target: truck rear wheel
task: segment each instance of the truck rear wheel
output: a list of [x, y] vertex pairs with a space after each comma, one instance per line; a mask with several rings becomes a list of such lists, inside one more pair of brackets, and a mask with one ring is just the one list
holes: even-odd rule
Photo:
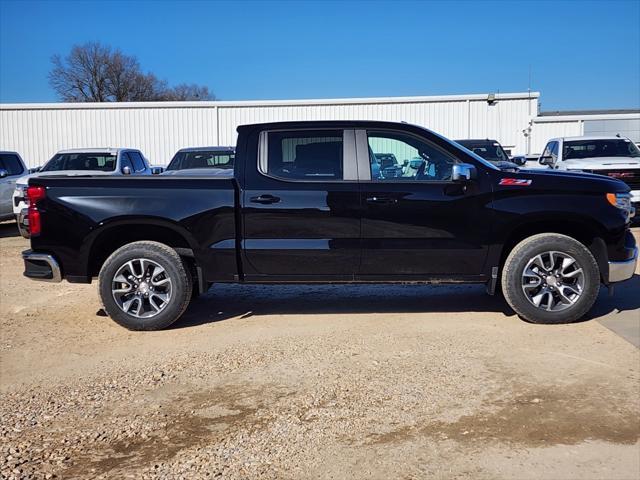
[[185, 311], [191, 298], [193, 285], [190, 273], [175, 250], [161, 243], [149, 241], [138, 241], [126, 245], [115, 251], [104, 263], [99, 274], [99, 293], [106, 312], [116, 322], [129, 330], [156, 330], [168, 327], [178, 319]]
[[533, 323], [553, 324], [574, 322], [582, 317], [591, 309], [598, 295], [600, 284], [600, 276], [598, 266], [592, 254], [583, 244], [572, 238], [561, 234], [546, 233], [532, 236], [517, 244], [510, 253], [504, 265], [501, 283], [504, 296], [507, 302], [519, 316]]

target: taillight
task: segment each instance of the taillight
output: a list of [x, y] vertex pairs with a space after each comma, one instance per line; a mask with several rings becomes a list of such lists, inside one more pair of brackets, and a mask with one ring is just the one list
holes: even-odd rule
[[28, 203], [28, 215], [27, 215], [29, 226], [29, 233], [31, 237], [38, 236], [41, 232], [41, 216], [37, 206], [37, 202], [45, 198], [46, 194], [45, 188], [41, 186], [29, 186], [26, 192], [26, 196]]

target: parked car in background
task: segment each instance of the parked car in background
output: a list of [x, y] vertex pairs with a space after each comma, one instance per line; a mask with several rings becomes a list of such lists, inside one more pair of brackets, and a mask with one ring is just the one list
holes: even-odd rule
[[518, 164], [510, 160], [500, 143], [495, 140], [487, 139], [467, 139], [463, 140], [455, 140], [455, 142], [468, 149], [501, 169], [508, 170], [518, 168]]
[[582, 136], [550, 139], [539, 159], [539, 163], [555, 170], [591, 173], [603, 175], [623, 181], [631, 188], [631, 202], [636, 209], [640, 209], [640, 151], [634, 143], [627, 138], [619, 136]]
[[399, 163], [395, 154], [391, 153], [375, 153], [375, 158], [379, 165], [380, 171], [380, 175], [384, 178], [397, 178], [403, 176], [404, 168], [405, 165]]
[[[59, 151], [41, 168], [36, 172], [25, 175], [17, 179], [13, 193], [13, 214], [17, 217], [26, 209], [25, 192], [30, 179], [55, 175], [79, 176], [150, 175], [154, 172], [140, 150], [125, 148], [88, 148], [86, 149], [72, 149]], [[21, 227], [21, 219], [18, 218], [18, 226]]]
[[196, 176], [200, 175], [215, 176], [233, 176], [233, 172], [235, 157], [235, 147], [221, 146], [223, 147], [201, 147], [185, 148], [180, 150], [176, 153], [164, 172], [163, 175], [185, 175]]
[[[212, 283], [407, 283], [480, 283], [493, 295], [499, 281], [506, 301], [522, 318], [539, 323], [573, 322], [586, 314], [597, 299], [601, 283], [610, 285], [633, 277], [638, 253], [630, 228], [629, 187], [620, 181], [598, 175], [554, 173], [543, 170], [504, 171], [470, 151], [429, 130], [403, 123], [360, 121], [301, 121], [239, 126], [233, 177], [221, 178], [164, 176], [126, 179], [43, 177], [31, 178], [28, 189], [31, 250], [24, 251], [25, 276], [38, 280], [89, 283], [98, 276], [100, 301], [111, 318], [131, 330], [153, 330], [169, 326], [185, 311], [194, 293], [206, 292]], [[392, 149], [408, 159], [421, 158], [425, 161], [407, 177], [373, 178], [374, 155]]]
[[0, 151], [0, 222], [14, 218], [14, 213], [12, 207], [12, 196], [17, 179], [25, 174], [27, 169], [21, 157], [17, 152], [9, 151]]

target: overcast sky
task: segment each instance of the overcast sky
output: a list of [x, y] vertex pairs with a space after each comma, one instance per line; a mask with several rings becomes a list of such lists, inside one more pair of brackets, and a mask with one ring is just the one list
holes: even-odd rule
[[97, 40], [137, 57], [143, 68], [172, 83], [205, 83], [221, 100], [319, 98], [424, 95], [527, 91], [531, 66], [531, 89], [542, 93], [542, 110], [640, 107], [640, 1], [549, 2], [271, 2], [141, 1], [76, 2], [0, 0], [0, 102], [43, 102], [58, 101], [47, 79], [52, 54], [66, 54], [74, 44]]

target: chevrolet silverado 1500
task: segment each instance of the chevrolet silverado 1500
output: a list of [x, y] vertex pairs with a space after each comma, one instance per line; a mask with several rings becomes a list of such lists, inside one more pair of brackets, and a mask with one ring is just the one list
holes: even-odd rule
[[[609, 285], [632, 277], [638, 252], [628, 226], [634, 211], [630, 203], [629, 187], [619, 180], [596, 175], [538, 171], [503, 171], [468, 150], [424, 128], [402, 123], [355, 121], [266, 123], [239, 127], [233, 178], [187, 176], [31, 178], [27, 192], [31, 249], [23, 253], [26, 276], [38, 280], [90, 283], [97, 276], [100, 298], [107, 313], [118, 323], [130, 329], [149, 330], [167, 327], [183, 314], [192, 296], [222, 282], [271, 283], [338, 283], [367, 282], [482, 283], [491, 294], [501, 291], [509, 305], [524, 319], [545, 324], [579, 320], [593, 305], [601, 284]], [[387, 177], [371, 174], [376, 154], [393, 153], [399, 161], [409, 159], [412, 166], [406, 175]]]

